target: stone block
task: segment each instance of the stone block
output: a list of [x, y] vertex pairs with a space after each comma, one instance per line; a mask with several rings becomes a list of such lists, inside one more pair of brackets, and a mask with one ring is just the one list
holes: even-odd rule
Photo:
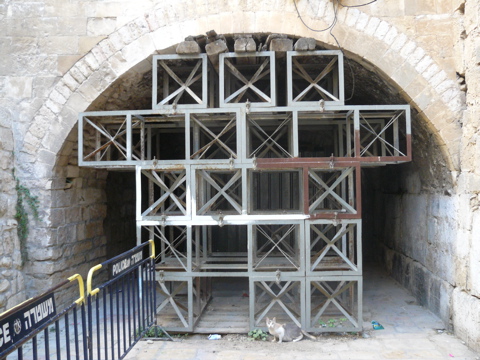
[[407, 63], [405, 63], [395, 71], [391, 76], [392, 78], [400, 87], [405, 88], [413, 81], [419, 76], [414, 70], [412, 66]]
[[135, 42], [134, 42], [124, 47], [122, 54], [125, 59], [130, 67], [142, 61], [150, 56], [157, 50], [152, 37], [149, 33], [137, 39]]
[[255, 41], [252, 37], [246, 38], [248, 37], [242, 37], [244, 38], [239, 38], [235, 40], [234, 47], [234, 51], [237, 52], [241, 53], [246, 52], [254, 52], [257, 50]]
[[[80, 81], [81, 78], [79, 77], [78, 81], [82, 83], [86, 79], [91, 75], [93, 71], [92, 70], [88, 65], [88, 64], [85, 59], [85, 57], [84, 57], [78, 61], [75, 65], [73, 69], [78, 70], [82, 77], [83, 75], [83, 80]], [[77, 74], [76, 71], [74, 74], [72, 71], [72, 75]]]
[[276, 56], [283, 55], [280, 53], [283, 53], [287, 51], [292, 51], [293, 49], [293, 40], [291, 39], [272, 39], [270, 43], [269, 49], [270, 51], [274, 51], [276, 52]]
[[370, 18], [371, 17], [367, 14], [363, 12], [361, 12], [357, 21], [355, 25], [355, 28], [361, 32], [364, 32], [369, 22]]
[[374, 36], [377, 32], [379, 30], [377, 30], [379, 26], [381, 21], [379, 18], [375, 17], [370, 17], [368, 23], [365, 28], [365, 31], [364, 31], [366, 35]]
[[101, 64], [107, 59], [106, 55], [104, 54], [102, 48], [98, 45], [97, 45], [92, 48], [91, 52], [94, 56], [98, 63]]
[[86, 260], [88, 261], [95, 262], [101, 262], [101, 259], [105, 258], [106, 254], [105, 237], [101, 237], [96, 243], [95, 249], [93, 251], [87, 252], [86, 256]]
[[480, 328], [478, 325], [480, 322], [480, 299], [473, 297], [467, 292], [457, 287], [454, 289], [452, 297], [453, 308], [452, 315], [453, 325], [455, 330], [455, 334], [465, 341], [466, 345], [470, 347], [476, 351], [480, 351]]
[[82, 36], [84, 37], [79, 37], [78, 48], [78, 52], [81, 56], [88, 52], [101, 41], [106, 38], [104, 37], [106, 36]]
[[179, 44], [176, 49], [176, 53], [181, 55], [188, 54], [199, 54], [200, 52], [200, 47], [196, 41], [192, 40], [187, 40], [189, 41], [184, 41]]
[[94, 17], [92, 18], [88, 18], [86, 27], [88, 36], [95, 36], [108, 35], [114, 31], [116, 27], [116, 17]]
[[90, 52], [91, 53], [86, 54], [84, 58], [83, 58], [85, 65], [92, 71], [97, 71], [100, 65], [94, 54]]
[[150, 31], [149, 26], [146, 20], [143, 16], [138, 16], [140, 17], [136, 17], [133, 21], [129, 22], [127, 26], [128, 26], [135, 39], [139, 38], [149, 33]]
[[89, 239], [99, 236], [103, 235], [103, 221], [93, 221], [86, 224], [86, 238]]
[[213, 66], [218, 70], [219, 58], [219, 54], [224, 53], [228, 51], [228, 48], [225, 41], [221, 40], [216, 40], [216, 41], [209, 43], [207, 43], [205, 48], [209, 59]]
[[315, 50], [316, 46], [316, 40], [313, 38], [301, 38], [296, 41], [294, 48], [295, 51], [311, 51]]
[[64, 226], [60, 226], [57, 230], [57, 243], [58, 245], [75, 243], [74, 242], [78, 239], [76, 239], [76, 231], [77, 225], [68, 224]]
[[146, 14], [145, 15], [145, 20], [146, 20], [149, 27], [150, 31], [153, 31], [159, 28], [160, 26], [160, 22], [158, 21], [156, 16], [155, 13], [148, 13]]
[[4, 81], [4, 85], [0, 89], [0, 97], [13, 98], [21, 99], [26, 98], [31, 98], [33, 89], [33, 77], [7, 77]]
[[[11, 268], [12, 264], [12, 258], [9, 256], [4, 256], [0, 258], [0, 268]], [[0, 285], [0, 292], [2, 292], [1, 287]]]
[[9, 297], [5, 306], [6, 309], [12, 308], [12, 307], [17, 305], [21, 303], [27, 299], [25, 292], [25, 289], [22, 289], [22, 291]]
[[0, 128], [0, 149], [6, 151], [10, 152], [14, 150], [14, 146], [13, 137], [12, 131], [8, 128]]
[[62, 258], [63, 252], [61, 251], [57, 248], [38, 248], [40, 249], [35, 249], [35, 251], [30, 251], [29, 254], [29, 261], [33, 261], [31, 262], [37, 261], [41, 262], [46, 261], [57, 261]]
[[[469, 253], [470, 261], [469, 278], [471, 279], [471, 283], [470, 283], [472, 294], [478, 298], [480, 298], [480, 263], [478, 260], [478, 254], [480, 254], [480, 242], [477, 240], [480, 239], [480, 211], [478, 208], [473, 212], [472, 219], [471, 244], [471, 248]], [[478, 200], [476, 200], [476, 206], [478, 206]]]
[[61, 55], [68, 54], [77, 54], [79, 49], [79, 36], [50, 36], [39, 39], [39, 46], [43, 52], [48, 53]]
[[77, 62], [69, 71], [68, 73], [72, 78], [75, 82], [74, 84], [72, 81], [72, 91], [77, 90], [75, 89], [79, 86], [78, 85], [82, 84], [86, 77], [80, 69]]
[[84, 223], [80, 223], [76, 225], [76, 229], [77, 239], [79, 241], [84, 240], [87, 238], [86, 235], [86, 224]]
[[61, 208], [57, 208], [59, 209], [52, 209], [51, 212], [49, 220], [50, 220], [50, 225], [53, 227], [57, 227], [65, 225], [65, 209]]
[[77, 92], [75, 92], [70, 96], [65, 105], [74, 110], [78, 113], [79, 112], [85, 111], [91, 103], [91, 102], [86, 99], [85, 98], [81, 93]]

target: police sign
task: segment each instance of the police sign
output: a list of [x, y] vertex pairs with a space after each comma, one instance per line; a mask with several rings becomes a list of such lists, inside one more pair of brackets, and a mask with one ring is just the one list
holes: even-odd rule
[[124, 273], [130, 269], [143, 260], [143, 249], [132, 254], [127, 255], [110, 264], [110, 274], [112, 278]]
[[38, 299], [27, 306], [21, 308], [15, 312], [1, 320], [0, 321], [0, 353], [13, 346], [22, 339], [26, 337], [46, 323], [56, 315], [55, 303], [53, 294], [49, 294]]

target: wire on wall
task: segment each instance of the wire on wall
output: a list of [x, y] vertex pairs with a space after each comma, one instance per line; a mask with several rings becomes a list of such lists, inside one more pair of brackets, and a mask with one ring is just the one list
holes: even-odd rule
[[296, 12], [301, 21], [305, 27], [311, 31], [316, 32], [323, 32], [328, 31], [335, 41], [338, 47], [344, 56], [349, 67], [352, 77], [352, 92], [350, 96], [346, 101], [352, 100], [355, 90], [355, 75], [352, 67], [349, 61], [348, 57], [345, 56], [344, 51], [338, 40], [332, 32], [338, 20], [337, 16], [338, 8], [339, 6], [347, 8], [353, 8], [366, 6], [376, 2], [378, 0], [373, 0], [367, 3], [356, 5], [344, 5], [341, 0], [332, 0], [332, 6], [334, 14], [334, 19], [330, 25], [322, 29], [315, 29], [311, 27], [306, 23], [301, 15], [297, 6], [297, 0], [293, 0]]

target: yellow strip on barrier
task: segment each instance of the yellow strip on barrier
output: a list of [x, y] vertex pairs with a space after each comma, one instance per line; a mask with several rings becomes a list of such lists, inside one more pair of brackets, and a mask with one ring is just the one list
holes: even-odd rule
[[148, 240], [150, 244], [150, 258], [155, 259], [155, 245], [154, 240]]
[[79, 287], [79, 291], [80, 297], [74, 302], [78, 305], [80, 305], [85, 302], [85, 295], [84, 282], [82, 276], [78, 274], [76, 274], [74, 275], [69, 277], [68, 280], [71, 282], [77, 279]]
[[32, 300], [34, 298], [30, 298], [20, 303], [0, 314], [0, 317], [2, 317], [6, 314], [13, 311], [15, 309], [20, 307], [26, 303]]
[[99, 264], [90, 269], [88, 274], [87, 281], [87, 294], [92, 296], [97, 294], [100, 290], [99, 288], [92, 290], [92, 283], [93, 273], [98, 270], [102, 268], [102, 266], [103, 265]]

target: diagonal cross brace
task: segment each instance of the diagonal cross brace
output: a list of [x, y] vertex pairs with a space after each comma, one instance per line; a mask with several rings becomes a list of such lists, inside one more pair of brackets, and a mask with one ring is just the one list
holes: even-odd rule
[[145, 176], [155, 184], [162, 190], [166, 192], [147, 209], [142, 213], [142, 216], [146, 216], [155, 209], [162, 205], [170, 197], [185, 216], [186, 213], [186, 204], [173, 193], [182, 183], [186, 182], [186, 172], [184, 171], [177, 177], [171, 187], [168, 187], [158, 175], [158, 173], [153, 170], [149, 171], [141, 171]]
[[[270, 148], [274, 152], [273, 145], [275, 145], [288, 157], [294, 157], [277, 142], [281, 137], [284, 133], [285, 127], [292, 119], [292, 115], [290, 114], [281, 122], [271, 135], [269, 135], [253, 118], [248, 118], [248, 121], [254, 126], [251, 131], [261, 140], [263, 141], [249, 156], [251, 157], [258, 153], [266, 143], [267, 148], [262, 154]], [[282, 155], [277, 152], [280, 157]], [[257, 132], [255, 128], [259, 130]], [[270, 144], [267, 143], [270, 142]]]
[[199, 127], [203, 129], [205, 133], [211, 136], [212, 140], [197, 151], [193, 154], [192, 154], [190, 158], [193, 159], [199, 154], [198, 158], [202, 158], [205, 153], [210, 149], [213, 144], [218, 143], [219, 146], [225, 149], [226, 152], [232, 157], [236, 159], [238, 155], [224, 143], [219, 138], [236, 126], [236, 119], [237, 118], [233, 117], [218, 135], [215, 134], [203, 124], [200, 120], [193, 116], [190, 116], [193, 120]]
[[280, 244], [282, 244], [282, 242], [291, 232], [295, 230], [295, 225], [292, 225], [283, 236], [278, 239], [278, 241], [273, 240], [260, 226], [257, 227], [258, 231], [265, 236], [266, 239], [273, 244], [272, 248], [258, 261], [255, 267], [256, 268], [258, 268], [261, 263], [262, 262], [274, 251], [272, 250], [278, 249], [283, 256], [298, 270], [299, 268], [300, 270], [300, 266], [294, 263], [291, 259], [293, 256], [290, 255], [280, 247]]
[[189, 326], [185, 318], [181, 312], [180, 308], [188, 313], [188, 308], [180, 303], [175, 301], [174, 296], [178, 294], [188, 283], [184, 280], [171, 294], [168, 290], [163, 282], [157, 282], [161, 288], [160, 293], [167, 298], [156, 308], [156, 313], [159, 313], [166, 305], [171, 304], [178, 317], [181, 321], [185, 328]]
[[202, 177], [218, 192], [198, 210], [198, 213], [201, 214], [205, 213], [215, 202], [222, 195], [235, 209], [238, 213], [242, 213], [242, 209], [241, 205], [236, 202], [234, 198], [229, 195], [226, 191], [239, 179], [242, 177], [241, 170], [236, 171], [230, 180], [223, 187], [219, 186], [217, 182], [209, 175], [207, 171], [201, 170]]
[[[389, 152], [391, 156], [394, 156], [390, 149], [391, 148], [398, 152], [402, 156], [406, 156], [404, 153], [388, 142], [381, 136], [389, 127], [397, 121], [402, 114], [400, 111], [399, 113], [392, 117], [379, 133], [374, 130], [366, 119], [362, 116], [364, 123], [361, 123], [361, 126], [374, 136], [374, 139], [370, 141], [370, 143], [364, 147], [360, 155], [363, 156], [365, 153], [373, 144], [377, 139], [385, 145], [385, 149]], [[368, 126], [368, 127], [364, 125], [365, 122]]]
[[358, 322], [352, 316], [336, 299], [339, 295], [353, 287], [355, 283], [351, 281], [345, 285], [345, 281], [341, 281], [335, 290], [329, 292], [318, 282], [312, 282], [312, 285], [318, 290], [327, 298], [324, 302], [323, 305], [321, 304], [316, 308], [321, 307], [321, 308], [316, 315], [313, 322], [317, 322], [323, 314], [331, 302], [355, 327], [358, 327]]
[[171, 252], [177, 259], [184, 269], [186, 271], [188, 271], [188, 268], [184, 263], [181, 258], [185, 261], [187, 260], [187, 256], [178, 251], [175, 246], [184, 241], [185, 240], [184, 236], [183, 238], [178, 237], [172, 242], [169, 241], [158, 227], [159, 226], [155, 226], [155, 229], [159, 232], [154, 235], [171, 250]]
[[357, 211], [341, 197], [332, 190], [338, 186], [343, 179], [353, 173], [354, 168], [346, 168], [342, 173], [336, 181], [329, 187], [316, 173], [309, 170], [309, 176], [325, 190], [323, 194], [310, 205], [309, 210], [310, 212], [314, 211], [319, 204], [329, 195], [335, 198], [340, 204], [346, 208], [346, 210], [353, 214], [357, 214]]
[[323, 88], [318, 85], [319, 80], [320, 81], [330, 72], [337, 61], [337, 57], [334, 57], [321, 73], [313, 80], [310, 76], [296, 59], [293, 59], [294, 64], [298, 67], [294, 71], [303, 78], [310, 83], [293, 101], [301, 101], [309, 91], [313, 88], [321, 95], [324, 100], [328, 100], [329, 98], [335, 101], [339, 101], [339, 99], [329, 92]]
[[163, 105], [167, 103], [171, 99], [176, 96], [174, 104], [177, 104], [182, 94], [187, 91], [197, 103], [201, 104], [202, 100], [190, 89], [190, 86], [203, 76], [201, 73], [194, 77], [195, 74], [202, 63], [200, 59], [195, 66], [185, 82], [184, 82], [177, 76], [173, 70], [162, 61], [158, 62], [165, 70], [181, 87], [175, 91], [171, 94], [165, 98], [159, 103], [156, 105]]
[[[324, 233], [315, 226], [312, 227], [313, 231], [327, 244], [316, 254], [319, 254], [315, 262], [311, 265], [311, 269], [313, 272], [318, 265], [326, 255], [330, 249], [333, 249], [350, 267], [354, 271], [358, 270], [356, 265], [351, 262], [346, 255], [341, 252], [335, 244], [338, 240], [342, 239], [343, 236], [352, 230], [352, 224], [342, 224], [341, 228], [335, 235], [331, 240], [323, 234]], [[318, 242], [316, 240], [315, 244]], [[313, 245], [310, 246], [313, 248]]]
[[270, 296], [271, 298], [270, 302], [265, 306], [257, 311], [255, 315], [261, 314], [257, 317], [256, 324], [257, 324], [266, 316], [268, 312], [275, 304], [279, 304], [286, 313], [297, 325], [297, 326], [301, 326], [297, 318], [301, 316], [292, 308], [284, 304], [284, 303], [281, 299], [282, 297], [287, 295], [289, 291], [299, 284], [292, 281], [287, 281], [280, 290], [277, 294], [273, 291], [269, 285], [264, 281], [260, 281], [263, 288], [262, 290]]
[[243, 86], [228, 97], [225, 101], [225, 103], [229, 103], [234, 98], [236, 103], [240, 101], [243, 96], [248, 89], [249, 88], [253, 90], [258, 96], [267, 102], [271, 102], [271, 98], [255, 86], [254, 83], [261, 79], [270, 73], [270, 69], [267, 69], [264, 73], [263, 71], [269, 63], [269, 58], [266, 58], [259, 68], [257, 70], [250, 80], [246, 79], [246, 77], [237, 69], [234, 66], [228, 59], [225, 59], [225, 63], [235, 77], [246, 85]]

